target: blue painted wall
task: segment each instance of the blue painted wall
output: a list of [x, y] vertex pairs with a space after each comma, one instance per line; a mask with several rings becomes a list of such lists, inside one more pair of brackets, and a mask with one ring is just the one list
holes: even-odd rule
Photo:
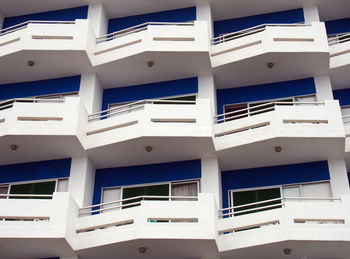
[[66, 159], [62, 159], [43, 161], [26, 163], [5, 165], [0, 165], [0, 183], [8, 183], [15, 182], [36, 180], [56, 178], [69, 177], [70, 174], [71, 160], [70, 158]]
[[223, 33], [228, 33], [233, 32], [252, 27], [258, 25], [266, 23], [295, 23], [304, 22], [304, 16], [303, 9], [294, 9], [292, 10], [284, 11], [264, 14], [245, 17], [231, 19], [227, 20], [215, 21], [214, 24], [214, 33], [215, 37], [216, 37]]
[[333, 91], [333, 95], [334, 99], [338, 99], [341, 106], [350, 105], [350, 88], [346, 89], [336, 90]]
[[146, 14], [124, 17], [120, 18], [110, 19], [108, 23], [108, 33], [117, 31], [137, 25], [147, 22], [185, 22], [192, 21], [196, 20], [196, 7], [191, 7], [189, 8], [180, 9], [158, 12], [150, 13]]
[[15, 98], [18, 98], [36, 96], [54, 94], [73, 92], [79, 91], [80, 85], [81, 75], [77, 76], [61, 78], [45, 80], [26, 82], [17, 83], [9, 84], [4, 84], [0, 85], [0, 100]]
[[172, 96], [189, 94], [198, 93], [198, 78], [187, 78], [189, 79], [184, 79], [169, 81], [153, 83], [149, 84], [137, 85], [125, 87], [106, 89], [103, 92], [102, 110], [108, 109], [108, 105], [113, 103], [117, 103], [133, 101], [141, 100], [145, 99], [158, 98]]
[[56, 21], [73, 21], [76, 19], [87, 19], [88, 7], [89, 6], [82, 6], [84, 7], [79, 7], [52, 11], [25, 15], [10, 17], [6, 17], [4, 20], [3, 24], [3, 28], [5, 28], [24, 22], [31, 20], [35, 20]]
[[96, 170], [94, 193], [93, 200], [93, 204], [99, 204], [101, 201], [101, 192], [102, 188], [107, 187], [131, 185], [152, 183], [173, 181], [191, 179], [201, 179], [201, 160], [191, 160], [189, 161], [183, 161], [166, 163], [145, 165], [136, 166], [101, 169]]
[[235, 88], [225, 89], [221, 89], [217, 90], [217, 108], [218, 114], [223, 114], [223, 106], [227, 104], [231, 104], [273, 99], [289, 97], [303, 95], [314, 94], [316, 93], [314, 80], [312, 77], [307, 79], [295, 80], [275, 83], [258, 85]]
[[223, 208], [228, 208], [228, 191], [230, 190], [248, 188], [261, 187], [277, 185], [281, 185], [299, 183], [304, 183], [308, 182], [330, 180], [328, 165], [327, 161], [321, 161], [317, 162], [305, 163], [299, 164], [295, 164], [276, 166], [238, 170], [228, 171], [222, 171], [222, 186]]
[[325, 22], [326, 30], [328, 35], [335, 34], [339, 33], [350, 32], [350, 18], [345, 18], [343, 19], [327, 21]]

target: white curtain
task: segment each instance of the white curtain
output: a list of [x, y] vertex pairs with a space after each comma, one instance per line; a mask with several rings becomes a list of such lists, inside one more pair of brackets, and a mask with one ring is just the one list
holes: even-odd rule
[[[171, 189], [171, 196], [192, 196], [197, 197], [198, 195], [198, 184], [197, 182], [194, 182], [190, 183], [186, 183], [172, 184]], [[184, 199], [179, 198], [175, 199], [171, 199], [174, 200], [190, 200], [188, 199]]]

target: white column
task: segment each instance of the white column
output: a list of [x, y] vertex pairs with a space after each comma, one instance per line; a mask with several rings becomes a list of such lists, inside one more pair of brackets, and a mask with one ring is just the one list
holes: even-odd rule
[[213, 74], [208, 74], [206, 75], [199, 75], [198, 78], [198, 98], [207, 99], [209, 99], [211, 103], [211, 108], [214, 116], [216, 114], [217, 110], [217, 106], [216, 89]]
[[79, 95], [87, 110], [89, 114], [96, 112], [101, 111], [102, 103], [103, 88], [102, 87], [96, 75], [97, 74], [91, 73], [93, 74], [83, 74], [81, 77], [81, 81], [80, 86]]
[[350, 194], [350, 190], [348, 180], [347, 171], [345, 161], [344, 159], [336, 159], [332, 160], [328, 160], [328, 164], [330, 177], [330, 183], [332, 194], [335, 197], [340, 197], [340, 195], [349, 194]]
[[319, 14], [317, 6], [304, 6], [303, 9], [304, 13], [305, 23], [317, 22], [321, 21], [320, 20]]
[[108, 19], [107, 15], [103, 6], [103, 4], [90, 4], [88, 10], [88, 19], [94, 30], [97, 37], [107, 34], [108, 20]]
[[333, 100], [333, 96], [332, 87], [329, 75], [322, 75], [324, 76], [320, 76], [314, 77], [315, 84], [317, 97], [317, 101], [332, 100]]
[[206, 1], [207, 2], [202, 1], [201, 3], [196, 6], [196, 14], [197, 20], [202, 21], [207, 21], [208, 25], [208, 28], [210, 39], [213, 38], [214, 33], [213, 28], [213, 22], [212, 13], [211, 9], [210, 2]]
[[201, 183], [201, 192], [204, 193], [211, 193], [213, 194], [217, 204], [218, 208], [222, 208], [222, 198], [221, 171], [219, 165], [218, 159], [216, 158], [205, 158], [201, 159], [202, 174]]
[[79, 207], [87, 206], [92, 204], [95, 176], [95, 168], [91, 161], [90, 161], [88, 157], [73, 157], [72, 159], [68, 190], [70, 194], [75, 201]]

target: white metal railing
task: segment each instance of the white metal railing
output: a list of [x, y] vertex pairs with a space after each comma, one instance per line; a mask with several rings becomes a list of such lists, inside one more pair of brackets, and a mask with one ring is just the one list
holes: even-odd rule
[[307, 26], [311, 26], [311, 24], [299, 23], [294, 23], [290, 24], [263, 24], [255, 26], [245, 29], [229, 33], [223, 34], [219, 36], [212, 39], [211, 40], [211, 45], [215, 45], [229, 41], [239, 38], [247, 36], [253, 34], [266, 30], [267, 27], [296, 27]]
[[193, 26], [195, 22], [191, 21], [193, 22], [182, 22], [178, 23], [174, 22], [148, 22], [144, 23], [131, 27], [114, 32], [98, 37], [96, 40], [97, 43], [115, 39], [116, 38], [135, 33], [142, 31], [147, 30], [149, 25], [165, 25], [184, 26]]
[[28, 103], [58, 103], [66, 101], [62, 98], [63, 99], [49, 99], [31, 98], [12, 98], [14, 99], [9, 99], [4, 101], [0, 101], [0, 110], [8, 109], [9, 108], [13, 107], [13, 105], [15, 102]]
[[[219, 214], [219, 218], [237, 216], [248, 213], [261, 211], [276, 208], [282, 208], [285, 204], [286, 201], [300, 202], [307, 201], [340, 201], [340, 198], [328, 197], [283, 197], [279, 198], [278, 198], [261, 201], [242, 205], [235, 206], [218, 210]], [[254, 208], [249, 208], [252, 207]]]
[[262, 104], [241, 109], [217, 115], [214, 116], [214, 122], [216, 123], [225, 122], [255, 115], [262, 113], [273, 111], [274, 111], [276, 106], [281, 105], [279, 106], [294, 105], [315, 105], [324, 104], [324, 102], [268, 102]]
[[[141, 201], [146, 200], [158, 200], [173, 201], [180, 200], [195, 201], [199, 200], [197, 196], [135, 196], [137, 197], [133, 197], [120, 200], [102, 203], [94, 205], [87, 206], [82, 208], [79, 208], [79, 212], [78, 215], [80, 216], [85, 215], [89, 215], [97, 213], [101, 213], [105, 211], [112, 210], [120, 209], [137, 206], [141, 205]], [[103, 207], [105, 206], [110, 206], [108, 207]], [[124, 203], [127, 202], [129, 203]]]
[[347, 33], [342, 33], [330, 35], [328, 37], [328, 43], [331, 47], [331, 45], [339, 44], [345, 42], [350, 41], [350, 32], [345, 32]]
[[141, 100], [126, 104], [116, 107], [105, 110], [95, 113], [92, 114], [88, 116], [88, 121], [100, 120], [101, 119], [116, 115], [118, 115], [134, 111], [139, 109], [143, 109], [145, 104], [196, 104], [196, 101], [176, 100], [165, 100], [151, 99], [147, 99], [145, 100]]
[[74, 21], [48, 21], [32, 20], [28, 20], [30, 21], [23, 22], [0, 30], [0, 36], [2, 36], [19, 30], [27, 28], [28, 25], [31, 24], [73, 24], [76, 22]]
[[342, 117], [344, 125], [345, 124], [346, 124], [350, 123], [350, 115], [345, 115], [343, 116]]
[[52, 199], [53, 197], [53, 195], [45, 194], [0, 194], [0, 199], [18, 198], [37, 198], [48, 199]]

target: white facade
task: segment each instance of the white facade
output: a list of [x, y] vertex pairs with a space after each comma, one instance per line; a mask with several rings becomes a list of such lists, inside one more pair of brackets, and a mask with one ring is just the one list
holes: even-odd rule
[[[346, 0], [288, 3], [284, 1], [270, 0], [252, 5], [246, 1], [156, 1], [149, 3], [130, 0], [75, 1], [65, 0], [49, 3], [33, 0], [30, 6], [9, 0], [0, 2], [0, 69], [0, 259], [66, 258], [175, 258], [225, 259], [233, 258], [350, 259], [350, 192], [348, 174], [350, 163], [350, 122], [346, 91], [350, 77], [350, 4]], [[339, 27], [349, 30], [333, 33]]]

